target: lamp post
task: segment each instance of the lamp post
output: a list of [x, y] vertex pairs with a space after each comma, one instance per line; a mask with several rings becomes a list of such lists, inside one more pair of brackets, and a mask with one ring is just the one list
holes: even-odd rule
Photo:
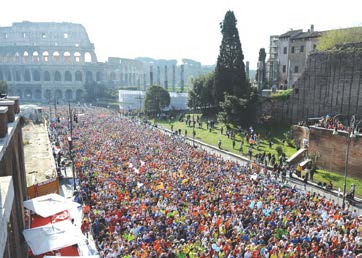
[[[349, 150], [350, 146], [351, 138], [355, 138], [358, 133], [358, 126], [360, 122], [360, 121], [356, 119], [355, 115], [352, 115], [349, 128], [347, 134], [347, 142], [345, 158], [344, 180], [343, 196], [342, 205], [342, 207], [343, 211], [345, 208], [346, 194], [347, 174], [348, 166], [349, 154]], [[337, 124], [335, 128], [334, 127], [333, 135], [338, 135]]]
[[70, 105], [70, 101], [69, 104], [69, 120], [70, 136], [68, 136], [69, 150], [69, 155], [71, 162], [72, 166], [72, 170], [73, 182], [74, 183], [73, 188], [75, 192], [76, 189], [76, 184], [75, 171], [73, 155], [72, 148], [73, 150], [72, 135], [73, 128], [72, 119], [72, 114]]

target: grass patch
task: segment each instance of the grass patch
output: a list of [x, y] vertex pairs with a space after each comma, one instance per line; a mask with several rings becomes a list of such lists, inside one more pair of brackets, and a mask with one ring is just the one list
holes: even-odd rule
[[273, 93], [271, 94], [271, 98], [280, 99], [288, 99], [291, 95], [293, 91], [292, 87], [291, 89], [283, 90], [279, 90], [275, 93]]
[[[202, 114], [191, 114], [191, 120], [193, 115], [196, 121], [196, 116], [199, 116], [202, 122], [202, 128], [200, 128], [196, 122], [195, 127], [196, 134], [195, 139], [217, 147], [219, 139], [222, 141], [221, 147], [222, 149], [240, 155], [239, 149], [241, 140], [244, 140], [243, 150], [242, 152], [246, 157], [249, 144], [246, 140], [244, 135], [246, 128], [243, 128], [242, 132], [235, 135], [235, 148], [233, 148], [233, 140], [227, 137], [226, 132], [226, 125], [216, 123], [214, 129], [210, 132], [207, 128], [207, 120], [213, 118], [200, 116]], [[269, 152], [278, 158], [278, 154], [276, 150], [277, 146], [280, 146], [287, 157], [291, 156], [297, 151], [296, 148], [287, 145], [284, 134], [290, 130], [290, 126], [276, 125], [278, 126], [260, 126], [254, 127], [255, 132], [261, 134], [261, 140], [259, 146], [254, 145], [253, 152], [253, 157], [258, 153]], [[183, 122], [176, 120], [157, 120], [158, 125], [170, 129], [173, 124], [173, 131], [180, 129], [183, 135], [185, 134], [185, 130], [187, 130], [187, 136], [192, 138], [192, 132], [193, 128], [191, 122], [191, 126], [186, 125], [185, 118]], [[272, 148], [269, 148], [269, 137], [271, 138], [273, 143]], [[221, 127], [223, 127], [223, 134], [221, 134]]]
[[[324, 182], [328, 184], [331, 180], [332, 181], [333, 187], [334, 189], [338, 190], [339, 187], [341, 189], [341, 193], [343, 193], [344, 185], [344, 176], [340, 174], [334, 172], [330, 172], [325, 170], [319, 169], [318, 168], [316, 172], [314, 175], [314, 182]], [[350, 189], [351, 183], [355, 184], [355, 196], [362, 198], [362, 181], [354, 178], [348, 177], [347, 176], [346, 183], [346, 192], [348, 193]]]

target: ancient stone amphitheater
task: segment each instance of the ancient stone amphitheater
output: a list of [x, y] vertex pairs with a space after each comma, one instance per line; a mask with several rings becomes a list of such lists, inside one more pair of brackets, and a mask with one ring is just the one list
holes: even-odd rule
[[87, 82], [95, 82], [110, 86], [114, 85], [145, 86], [145, 75], [143, 63], [137, 60], [120, 58], [109, 58], [106, 63], [98, 62], [93, 43], [91, 43], [84, 27], [80, 24], [43, 22], [45, 23], [21, 22], [14, 23], [9, 27], [0, 27], [0, 80], [8, 81], [9, 89], [9, 95], [18, 95], [22, 100], [31, 101], [49, 101], [53, 99], [64, 101], [73, 101], [80, 100], [85, 93], [83, 85]]

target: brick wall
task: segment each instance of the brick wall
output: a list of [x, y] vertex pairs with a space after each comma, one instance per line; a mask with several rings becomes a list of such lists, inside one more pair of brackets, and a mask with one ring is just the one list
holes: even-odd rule
[[[309, 153], [314, 152], [319, 152], [320, 156], [317, 162], [318, 166], [329, 171], [334, 171], [339, 173], [344, 174], [346, 155], [347, 142], [347, 138], [346, 133], [341, 133], [340, 131], [338, 135], [332, 135], [332, 130], [310, 127], [309, 148]], [[355, 139], [351, 138], [349, 153], [349, 159], [347, 172], [348, 176], [351, 176], [362, 180], [362, 134], [360, 137]]]

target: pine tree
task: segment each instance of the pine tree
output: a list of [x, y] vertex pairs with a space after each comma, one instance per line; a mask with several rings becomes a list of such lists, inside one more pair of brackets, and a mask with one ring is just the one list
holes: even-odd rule
[[248, 99], [249, 91], [249, 85], [246, 79], [245, 69], [245, 65], [243, 61], [244, 57], [242, 50], [238, 32], [236, 25], [237, 21], [234, 15], [233, 11], [227, 11], [224, 19], [220, 26], [223, 37], [215, 70], [215, 79], [213, 92], [215, 100], [215, 103], [218, 107], [220, 102], [224, 100], [224, 93], [240, 98], [244, 98]]

